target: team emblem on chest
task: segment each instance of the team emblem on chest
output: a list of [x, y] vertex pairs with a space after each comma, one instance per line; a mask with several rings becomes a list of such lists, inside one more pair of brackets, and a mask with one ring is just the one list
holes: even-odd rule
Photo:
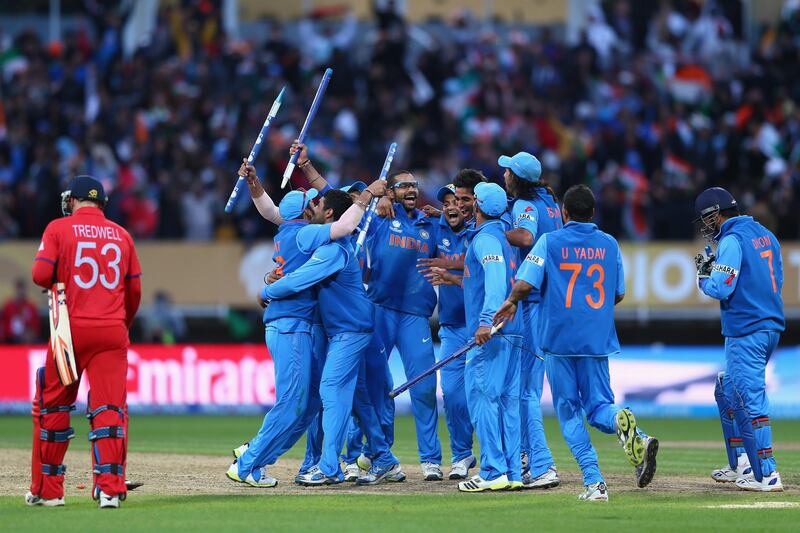
[[425, 230], [420, 230], [420, 232], [419, 233], [422, 239], [426, 239], [426, 241], [429, 237], [429, 233]]

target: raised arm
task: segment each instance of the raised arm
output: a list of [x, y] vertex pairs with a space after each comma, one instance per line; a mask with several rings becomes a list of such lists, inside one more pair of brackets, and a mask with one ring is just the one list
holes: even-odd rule
[[278, 207], [264, 189], [256, 173], [255, 166], [247, 164], [247, 159], [243, 157], [243, 162], [239, 170], [238, 174], [246, 179], [251, 195], [254, 204], [263, 218], [279, 226], [283, 221], [279, 211]]

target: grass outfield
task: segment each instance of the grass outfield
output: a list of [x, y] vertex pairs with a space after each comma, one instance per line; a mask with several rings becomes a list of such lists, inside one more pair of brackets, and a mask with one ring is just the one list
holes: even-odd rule
[[[126, 531], [241, 530], [307, 531], [316, 529], [328, 531], [419, 531], [517, 530], [521, 529], [626, 531], [635, 527], [650, 530], [796, 530], [800, 515], [800, 421], [774, 421], [773, 426], [776, 454], [787, 492], [780, 494], [741, 493], [711, 482], [707, 473], [724, 462], [718, 422], [711, 420], [640, 420], [642, 427], [662, 440], [657, 478], [648, 490], [632, 490], [626, 477], [632, 471], [613, 437], [591, 431], [605, 475], [626, 480], [610, 483], [610, 503], [581, 503], [575, 499], [580, 488], [575, 464], [553, 419], [546, 419], [546, 430], [559, 470], [568, 480], [560, 490], [468, 495], [438, 490], [435, 494], [404, 491], [404, 484], [396, 485], [397, 491], [376, 493], [367, 488], [345, 492], [313, 488], [302, 494], [277, 494], [268, 490], [247, 490], [238, 495], [148, 495], [148, 484], [133, 493], [114, 516], [113, 529]], [[132, 453], [159, 453], [227, 456], [233, 446], [247, 439], [260, 423], [256, 417], [141, 417], [131, 419], [129, 448]], [[99, 520], [95, 504], [87, 497], [69, 497], [65, 509], [25, 508], [21, 494], [0, 491], [0, 528], [4, 531], [40, 531], [56, 527], [60, 531], [83, 531], [110, 528], [107, 518]], [[0, 450], [24, 449], [30, 447], [30, 418], [5, 416], [0, 417]], [[408, 472], [416, 471], [416, 446], [412, 419], [398, 418], [395, 450]], [[77, 416], [72, 419], [79, 437], [89, 430], [85, 419]], [[287, 454], [287, 459], [302, 459], [304, 445], [302, 441]], [[70, 446], [88, 453], [87, 440], [77, 437]], [[445, 424], [441, 420], [440, 433], [446, 456], [448, 447]], [[761, 508], [779, 502], [794, 504], [795, 508]], [[29, 464], [11, 467], [27, 472]], [[192, 463], [175, 467], [192, 471]], [[680, 479], [692, 477], [687, 484]]]

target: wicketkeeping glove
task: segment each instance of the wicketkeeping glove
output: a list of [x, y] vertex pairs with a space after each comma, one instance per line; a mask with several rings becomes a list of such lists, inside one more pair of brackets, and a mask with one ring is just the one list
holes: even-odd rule
[[705, 251], [707, 255], [700, 253], [696, 254], [695, 261], [698, 278], [705, 278], [710, 277], [713, 263], [716, 257], [708, 246]]

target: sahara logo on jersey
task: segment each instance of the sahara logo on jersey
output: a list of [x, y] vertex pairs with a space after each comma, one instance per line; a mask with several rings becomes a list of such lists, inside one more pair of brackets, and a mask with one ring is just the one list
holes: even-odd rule
[[533, 263], [538, 266], [544, 266], [544, 258], [538, 256], [533, 254], [534, 253], [531, 253], [527, 255], [525, 260]]
[[442, 241], [443, 246], [445, 247], [449, 247], [451, 243], [449, 239], [445, 238]]
[[495, 262], [502, 263], [504, 259], [502, 255], [490, 254], [484, 256], [481, 260], [481, 264], [484, 265], [490, 262]]

